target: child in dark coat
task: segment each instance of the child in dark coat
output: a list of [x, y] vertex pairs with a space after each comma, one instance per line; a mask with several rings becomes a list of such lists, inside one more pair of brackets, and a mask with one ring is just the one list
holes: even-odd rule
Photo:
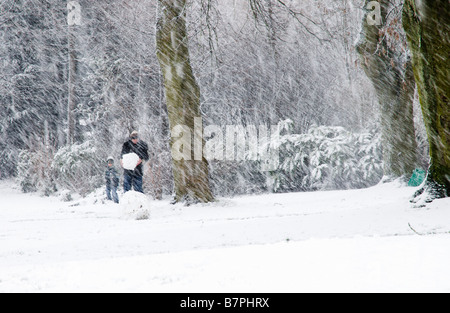
[[111, 156], [107, 160], [107, 168], [105, 172], [106, 188], [107, 199], [109, 200], [113, 200], [115, 203], [119, 203], [119, 199], [118, 197], [117, 190], [119, 183], [119, 176], [114, 166], [114, 160]]

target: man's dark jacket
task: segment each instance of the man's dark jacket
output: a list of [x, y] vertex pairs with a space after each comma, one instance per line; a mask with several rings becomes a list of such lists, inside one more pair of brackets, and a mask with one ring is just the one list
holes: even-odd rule
[[[144, 161], [149, 161], [148, 147], [147, 143], [144, 142], [139, 140], [136, 145], [130, 140], [129, 140], [123, 144], [122, 150], [121, 154], [120, 159], [123, 159], [123, 155], [131, 153], [136, 153], [139, 157], [141, 159]], [[138, 166], [137, 166], [135, 170], [125, 170], [124, 174], [126, 175], [135, 176], [143, 176], [143, 165], [142, 163]]]

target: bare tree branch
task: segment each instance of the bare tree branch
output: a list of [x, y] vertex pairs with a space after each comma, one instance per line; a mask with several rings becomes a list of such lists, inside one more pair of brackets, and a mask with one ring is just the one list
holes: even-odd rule
[[[329, 34], [319, 23], [315, 21], [301, 12], [295, 11], [282, 1], [280, 0], [276, 0], [277, 3], [289, 13], [289, 15], [293, 17], [302, 27], [305, 31], [321, 42], [329, 42], [332, 40], [328, 38], [323, 38], [318, 35], [305, 24], [300, 18], [300, 17], [305, 19], [320, 29], [320, 30]], [[267, 11], [264, 6], [261, 0], [249, 0], [250, 7], [252, 12], [256, 20], [261, 19], [265, 25], [269, 28], [270, 24], [267, 17]]]

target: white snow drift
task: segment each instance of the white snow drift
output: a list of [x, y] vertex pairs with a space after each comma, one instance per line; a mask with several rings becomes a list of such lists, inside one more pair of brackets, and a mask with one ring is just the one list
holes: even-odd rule
[[[216, 203], [186, 207], [169, 205], [169, 200], [155, 202], [147, 196], [132, 194], [121, 196], [121, 206], [105, 200], [101, 193], [66, 203], [55, 197], [45, 198], [38, 195], [22, 194], [7, 181], [0, 183], [0, 292], [310, 292], [450, 292], [450, 199], [437, 200], [423, 208], [413, 207], [408, 201], [414, 190], [395, 183], [385, 184], [363, 190], [338, 191], [250, 196], [227, 199], [219, 199]], [[124, 206], [127, 200], [131, 204], [144, 203], [151, 214], [146, 220], [124, 219]]]

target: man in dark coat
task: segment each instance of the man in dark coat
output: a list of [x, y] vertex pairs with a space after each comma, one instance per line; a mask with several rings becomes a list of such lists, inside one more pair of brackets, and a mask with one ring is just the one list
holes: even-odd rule
[[137, 131], [133, 131], [130, 136], [130, 139], [123, 144], [121, 155], [121, 164], [123, 167], [123, 156], [127, 154], [134, 153], [139, 157], [136, 168], [134, 170], [124, 169], [124, 181], [123, 185], [124, 189], [124, 192], [130, 191], [132, 187], [135, 191], [143, 193], [143, 189], [142, 185], [143, 181], [143, 162], [149, 160], [148, 149], [148, 145], [143, 141], [139, 140], [139, 135]]

